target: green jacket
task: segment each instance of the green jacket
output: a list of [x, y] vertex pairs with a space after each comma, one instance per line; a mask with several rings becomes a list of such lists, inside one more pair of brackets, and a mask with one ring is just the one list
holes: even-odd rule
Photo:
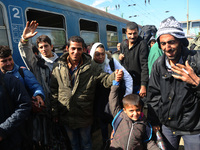
[[150, 50], [148, 58], [148, 62], [149, 76], [151, 75], [151, 71], [154, 63], [157, 59], [158, 57], [162, 56], [163, 52], [158, 46], [158, 45], [157, 41]]
[[66, 61], [69, 54], [65, 52], [60, 58], [57, 63], [54, 64], [54, 68], [52, 73], [51, 82], [51, 88], [52, 96], [51, 100], [52, 108], [52, 114], [57, 117], [61, 123], [73, 129], [84, 127], [91, 125], [93, 121], [93, 108], [94, 96], [97, 82], [101, 82], [105, 87], [110, 87], [115, 77], [114, 73], [110, 75], [106, 73], [102, 72], [101, 68], [98, 64], [91, 60], [91, 57], [87, 54], [83, 53], [82, 55], [83, 61], [83, 65], [78, 69], [76, 78], [75, 79], [73, 88], [71, 86], [71, 82], [69, 76], [69, 70]]

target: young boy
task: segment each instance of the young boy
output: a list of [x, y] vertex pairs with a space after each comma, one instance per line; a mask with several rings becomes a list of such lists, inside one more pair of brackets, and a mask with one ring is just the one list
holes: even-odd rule
[[[143, 103], [139, 96], [134, 94], [131, 94], [124, 97], [122, 101], [123, 103], [123, 109], [120, 108], [119, 103], [118, 97], [119, 81], [116, 77], [114, 81], [113, 80], [113, 85], [110, 92], [109, 99], [109, 103], [110, 109], [112, 113], [115, 117], [112, 123], [113, 127], [113, 132], [111, 136], [112, 137], [111, 142], [110, 149], [118, 149], [135, 150], [135, 149], [139, 150], [146, 149], [159, 150], [158, 146], [157, 146], [153, 140], [151, 140], [152, 134], [152, 129], [149, 123], [147, 123], [146, 119], [143, 113], [142, 112], [143, 107]], [[123, 70], [119, 70], [120, 73]]]

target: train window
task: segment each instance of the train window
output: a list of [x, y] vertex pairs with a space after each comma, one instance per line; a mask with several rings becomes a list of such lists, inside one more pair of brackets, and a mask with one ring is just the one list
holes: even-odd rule
[[84, 40], [87, 45], [91, 44], [92, 43], [98, 42], [99, 40], [98, 24], [97, 22], [90, 21], [88, 20], [80, 19], [79, 23], [80, 27], [80, 35]]
[[0, 4], [0, 34], [1, 36], [0, 41], [0, 45], [8, 45], [6, 46], [10, 45], [8, 43], [8, 38], [6, 28], [4, 21], [3, 10], [2, 6]]
[[126, 38], [126, 29], [123, 28], [122, 31], [122, 39], [125, 40]]
[[34, 36], [32, 39], [32, 42], [35, 46], [36, 42], [36, 38], [41, 35], [44, 34], [48, 36], [49, 36], [52, 41], [52, 43], [54, 46], [56, 52], [60, 52], [61, 47], [66, 44], [66, 36], [65, 19], [63, 15], [47, 12], [37, 10], [29, 9], [27, 12], [27, 19], [30, 23], [32, 20], [36, 20], [39, 24], [38, 28], [37, 29], [38, 33], [35, 38]]
[[116, 47], [118, 42], [118, 40], [117, 27], [109, 25], [106, 26], [107, 32], [107, 46], [110, 47]]

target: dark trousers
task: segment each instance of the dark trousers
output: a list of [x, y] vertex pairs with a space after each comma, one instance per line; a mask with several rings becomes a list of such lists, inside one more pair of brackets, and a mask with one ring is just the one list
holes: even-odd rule
[[182, 137], [184, 141], [184, 149], [187, 150], [200, 150], [200, 132], [199, 134], [189, 135], [174, 135], [170, 129], [164, 125], [162, 125], [162, 131], [165, 144], [167, 148], [167, 150], [178, 150], [179, 146], [180, 138]]

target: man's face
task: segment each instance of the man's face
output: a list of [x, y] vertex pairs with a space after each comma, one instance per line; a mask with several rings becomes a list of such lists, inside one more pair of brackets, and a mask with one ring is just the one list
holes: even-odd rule
[[141, 115], [141, 108], [142, 110], [141, 106], [129, 105], [123, 108], [124, 111], [131, 120], [136, 121], [138, 120]]
[[69, 52], [69, 56], [72, 61], [72, 63], [75, 62], [79, 62], [82, 56], [83, 50], [83, 46], [81, 42], [72, 42], [71, 40], [70, 45], [68, 51]]
[[105, 58], [105, 52], [104, 48], [98, 47], [95, 52], [94, 57], [94, 61], [97, 63], [102, 64], [104, 62]]
[[135, 43], [138, 37], [138, 29], [136, 28], [132, 30], [127, 28], [126, 35], [128, 39], [129, 43]]
[[117, 46], [117, 51], [120, 51], [120, 47], [121, 43], [118, 43]]
[[163, 50], [168, 59], [174, 61], [178, 61], [179, 59], [179, 57], [181, 53], [181, 46], [180, 41], [173, 36], [169, 34], [165, 34], [163, 35], [162, 35], [159, 37], [161, 49]]
[[53, 57], [52, 48], [53, 50], [53, 45], [48, 44], [50, 43], [44, 42], [40, 42], [38, 45], [38, 49], [43, 56], [48, 58]]
[[9, 71], [13, 70], [14, 64], [14, 62], [12, 56], [11, 55], [8, 57], [4, 58], [0, 58], [0, 68], [3, 73], [7, 73], [5, 72]]

